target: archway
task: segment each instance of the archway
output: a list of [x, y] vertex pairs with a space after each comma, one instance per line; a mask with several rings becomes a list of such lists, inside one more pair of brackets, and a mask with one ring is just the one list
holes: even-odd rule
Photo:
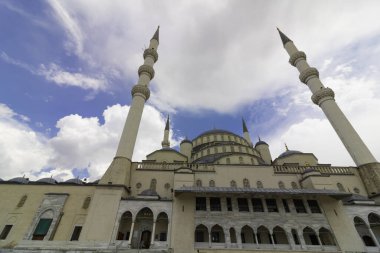
[[372, 231], [378, 242], [380, 241], [380, 216], [374, 213], [370, 213], [368, 216], [369, 225]]
[[148, 208], [144, 208], [140, 210], [136, 216], [135, 225], [134, 230], [137, 231], [136, 236], [132, 237], [132, 247], [135, 248], [149, 249], [151, 241], [152, 232], [153, 224], [153, 212]]
[[233, 243], [237, 243], [236, 232], [234, 228], [232, 226], [229, 230], [230, 236], [230, 242]]
[[272, 244], [272, 242], [269, 230], [264, 226], [260, 226], [257, 230], [257, 239], [259, 244]]
[[218, 225], [214, 225], [211, 229], [211, 242], [214, 243], [224, 243], [225, 241], [225, 237], [224, 232], [222, 227]]
[[117, 236], [117, 240], [129, 240], [130, 234], [131, 231], [130, 231], [132, 223], [132, 213], [128, 211], [122, 215], [120, 220], [118, 232]]
[[335, 246], [335, 241], [333, 236], [330, 231], [330, 230], [327, 229], [322, 227], [319, 231], [319, 237], [322, 244], [322, 245]]
[[155, 232], [155, 239], [159, 241], [167, 241], [168, 224], [169, 222], [167, 214], [163, 212], [161, 212], [158, 216], [157, 218]]
[[207, 227], [201, 224], [197, 226], [195, 230], [195, 242], [209, 242], [208, 229]]
[[307, 227], [303, 229], [303, 235], [306, 245], [319, 245], [318, 237], [317, 236], [314, 230], [309, 227]]
[[370, 233], [368, 226], [364, 221], [364, 220], [359, 217], [355, 216], [357, 217], [354, 217], [354, 224], [357, 231], [360, 237], [361, 238], [362, 238], [364, 245], [367, 246], [371, 247], [372, 246], [376, 246], [376, 245]]
[[273, 230], [273, 235], [274, 243], [277, 244], [289, 244], [289, 242], [286, 233], [284, 229], [278, 226], [276, 226]]
[[54, 214], [53, 210], [47, 210], [41, 215], [39, 220], [36, 226], [32, 236], [32, 240], [43, 240], [50, 230], [50, 227], [53, 220]]
[[253, 229], [250, 226], [246, 225], [241, 229], [241, 240], [244, 245], [246, 243], [251, 244], [256, 243]]

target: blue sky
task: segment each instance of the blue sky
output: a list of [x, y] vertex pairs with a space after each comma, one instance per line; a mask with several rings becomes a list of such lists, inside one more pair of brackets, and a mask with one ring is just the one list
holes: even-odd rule
[[321, 163], [330, 163], [334, 165], [353, 165], [352, 160], [318, 107], [311, 102], [309, 89], [298, 80], [298, 72], [288, 62], [288, 56], [283, 48], [276, 30], [277, 25], [307, 54], [309, 63], [319, 69], [323, 83], [335, 91], [337, 102], [377, 158], [380, 159], [379, 126], [380, 84], [379, 80], [380, 28], [377, 24], [378, 1], [240, 1], [104, 1], [4, 1], [0, 2], [0, 137], [0, 179], [26, 175], [32, 179], [53, 176], [61, 181], [76, 176], [96, 179], [105, 171], [116, 151], [117, 143], [131, 101], [130, 90], [137, 80], [137, 69], [143, 63], [142, 54], [157, 26], [161, 25], [160, 36], [159, 59], [155, 66], [156, 75], [151, 84], [152, 95], [146, 106], [133, 159], [139, 161], [149, 153], [160, 147], [166, 115], [171, 115], [171, 142], [174, 147], [186, 136], [192, 138], [209, 129], [219, 128], [242, 134], [241, 118], [245, 117], [254, 143], [260, 137], [269, 143], [274, 159], [284, 150], [284, 141], [292, 149], [314, 153]]

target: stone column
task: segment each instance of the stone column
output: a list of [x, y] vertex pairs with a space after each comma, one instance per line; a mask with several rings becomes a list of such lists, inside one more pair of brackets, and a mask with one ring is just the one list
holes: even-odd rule
[[254, 231], [254, 235], [256, 246], [258, 249], [259, 247], [258, 239], [257, 234], [257, 230], [256, 233]]
[[268, 233], [270, 234], [270, 236], [272, 243], [272, 244], [275, 249], [275, 243], [274, 238], [272, 233]]
[[209, 240], [209, 248], [213, 247], [212, 246], [211, 241], [211, 229], [208, 234]]
[[291, 249], [295, 249], [295, 242], [292, 234], [290, 230], [290, 232], [288, 231], [286, 231], [286, 235], [291, 248]]
[[307, 249], [307, 246], [303, 236], [303, 233], [300, 233], [297, 231], [300, 243], [302, 249]]
[[261, 200], [263, 204], [264, 212], [268, 212], [268, 209], [265, 199], [261, 199]]
[[155, 233], [156, 223], [154, 220], [153, 225], [152, 232], [151, 241], [151, 245], [154, 244], [155, 237]]
[[318, 242], [322, 249], [323, 249], [323, 246], [318, 233], [317, 235], [316, 233], [316, 236], [318, 240]]
[[371, 236], [373, 239], [377, 247], [380, 247], [379, 243], [376, 236], [375, 235], [372, 230], [370, 226], [368, 226], [368, 229], [371, 235]]
[[135, 222], [132, 222], [130, 232], [129, 240], [128, 241], [128, 245], [131, 245], [132, 237], [133, 237], [134, 229]]
[[241, 232], [242, 234], [241, 228], [237, 228], [235, 232], [236, 234], [237, 244], [238, 248], [242, 248], [242, 247]]

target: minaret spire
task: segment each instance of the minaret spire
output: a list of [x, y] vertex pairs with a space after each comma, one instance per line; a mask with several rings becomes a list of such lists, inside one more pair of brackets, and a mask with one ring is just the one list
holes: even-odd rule
[[170, 123], [169, 114], [167, 117], [166, 124], [164, 132], [164, 136], [163, 140], [161, 144], [162, 144], [162, 148], [170, 148], [169, 133], [170, 127]]
[[304, 52], [298, 50], [292, 41], [279, 31], [281, 39], [285, 49], [290, 56], [289, 63], [298, 69], [300, 73], [299, 78], [302, 82], [308, 86], [312, 93], [312, 101], [321, 108], [355, 163], [359, 168], [360, 173], [366, 186], [368, 193], [380, 193], [380, 165], [370, 151], [339, 107], [334, 99], [335, 95], [332, 89], [325, 87], [319, 78], [319, 73], [317, 69], [309, 66]]
[[284, 46], [289, 42], [292, 42], [292, 40], [290, 40], [278, 27], [277, 29], [280, 35], [280, 37]]
[[159, 25], [151, 40], [157, 40], [158, 43], [159, 41], [159, 30], [160, 26]]
[[252, 146], [253, 146], [248, 130], [244, 119], [243, 117], [242, 119], [243, 135], [246, 141]]

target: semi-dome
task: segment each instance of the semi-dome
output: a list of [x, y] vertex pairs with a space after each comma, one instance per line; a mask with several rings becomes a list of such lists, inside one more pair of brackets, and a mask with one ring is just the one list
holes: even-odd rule
[[57, 184], [57, 181], [55, 179], [51, 178], [42, 178], [36, 181], [36, 182], [48, 184]]
[[70, 179], [64, 182], [64, 183], [79, 184], [83, 184], [83, 183], [80, 179], [76, 178], [71, 178], [73, 179]]
[[155, 190], [151, 189], [147, 189], [143, 191], [138, 195], [143, 196], [159, 196], [157, 192]]
[[188, 139], [187, 138], [183, 140], [179, 143], [181, 144], [185, 143], [189, 143], [192, 144], [192, 142]]
[[261, 140], [259, 141], [255, 144], [255, 147], [259, 145], [269, 145], [264, 141]]
[[13, 178], [7, 181], [12, 182], [23, 184], [27, 184], [29, 183], [29, 179], [24, 177], [15, 177], [17, 178]]
[[302, 154], [302, 152], [295, 150], [288, 150], [286, 151], [281, 154], [280, 154], [278, 158], [282, 158], [290, 155], [297, 154]]

